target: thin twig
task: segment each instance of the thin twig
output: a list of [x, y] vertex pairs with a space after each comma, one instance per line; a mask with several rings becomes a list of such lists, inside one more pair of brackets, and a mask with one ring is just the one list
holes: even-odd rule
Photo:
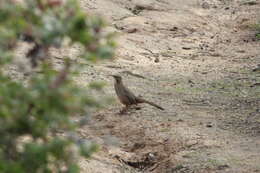
[[69, 69], [70, 65], [71, 65], [69, 60], [67, 60], [64, 67], [57, 76], [55, 80], [54, 79], [54, 83], [53, 81], [49, 86], [50, 89], [54, 89], [59, 87], [66, 79], [69, 72]]

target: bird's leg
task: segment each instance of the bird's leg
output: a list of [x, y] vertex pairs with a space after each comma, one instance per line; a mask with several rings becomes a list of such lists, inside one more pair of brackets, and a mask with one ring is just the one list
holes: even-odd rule
[[121, 115], [122, 115], [128, 112], [128, 110], [129, 110], [133, 108], [136, 110], [141, 110], [141, 107], [136, 104], [137, 105], [128, 105], [123, 108], [119, 113]]
[[130, 107], [131, 106], [126, 106], [118, 113], [121, 115], [125, 114]]

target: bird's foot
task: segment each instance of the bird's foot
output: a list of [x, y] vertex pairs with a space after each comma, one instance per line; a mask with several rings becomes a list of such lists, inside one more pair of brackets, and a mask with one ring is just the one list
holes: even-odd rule
[[125, 111], [122, 111], [122, 110], [118, 112], [118, 115], [124, 115], [128, 112]]
[[134, 109], [136, 110], [140, 110], [143, 109], [139, 106], [135, 106]]
[[136, 110], [141, 110], [141, 107], [136, 105], [133, 105], [125, 107], [117, 114], [122, 115], [130, 113], [129, 112], [129, 110], [133, 109]]
[[119, 115], [123, 115], [126, 114], [129, 108], [130, 107], [124, 107], [119, 113]]

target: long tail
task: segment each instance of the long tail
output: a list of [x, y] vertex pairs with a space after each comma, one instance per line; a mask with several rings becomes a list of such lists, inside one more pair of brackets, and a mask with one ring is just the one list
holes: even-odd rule
[[151, 105], [161, 110], [163, 110], [165, 109], [160, 106], [152, 102], [146, 100], [139, 97], [137, 99], [138, 104], [139, 103], [146, 103]]

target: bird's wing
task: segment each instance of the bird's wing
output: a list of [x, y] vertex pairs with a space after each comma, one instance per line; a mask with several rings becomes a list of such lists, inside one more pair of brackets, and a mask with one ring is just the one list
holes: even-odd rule
[[126, 87], [124, 87], [124, 92], [123, 90], [124, 96], [128, 98], [132, 104], [135, 104], [136, 102], [136, 96], [130, 91], [131, 90]]

